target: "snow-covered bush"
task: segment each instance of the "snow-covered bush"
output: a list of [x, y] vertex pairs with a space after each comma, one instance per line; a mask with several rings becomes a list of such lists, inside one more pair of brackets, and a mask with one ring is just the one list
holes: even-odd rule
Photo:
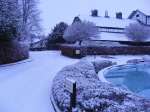
[[8, 40], [13, 39], [17, 37], [18, 37], [20, 26], [20, 22], [21, 22], [19, 9], [18, 6], [19, 8], [17, 1], [18, 0], [1, 0], [0, 3], [0, 38], [1, 42], [3, 40]]
[[132, 60], [128, 60], [127, 63], [130, 64], [137, 64], [145, 61], [142, 59], [130, 59]]
[[82, 112], [139, 112], [143, 111], [144, 112], [148, 112], [150, 109], [150, 101], [137, 96], [128, 91], [121, 89], [109, 84], [101, 82], [98, 78], [94, 67], [92, 63], [85, 60], [82, 60], [82, 61], [70, 66], [68, 66], [62, 69], [53, 80], [52, 93], [52, 95], [58, 106], [63, 112], [68, 112], [68, 110], [70, 106], [70, 94], [65, 88], [65, 82], [66, 78], [71, 78], [77, 82], [77, 101], [76, 108], [77, 112], [81, 111]]
[[96, 73], [98, 73], [101, 69], [114, 65], [116, 63], [111, 62], [113, 61], [103, 60], [96, 60], [92, 62], [95, 68]]
[[125, 32], [126, 36], [131, 40], [139, 42], [147, 40], [149, 37], [150, 39], [150, 28], [139, 23], [134, 23], [130, 24], [127, 28], [126, 26]]
[[9, 42], [0, 42], [0, 64], [5, 64], [12, 63], [26, 59], [29, 57], [28, 48], [29, 47], [23, 44], [18, 43], [20, 42], [15, 41], [11, 41]]
[[99, 32], [98, 29], [94, 23], [86, 21], [81, 21], [83, 22], [75, 22], [67, 28], [65, 32], [63, 38], [64, 36], [64, 39], [68, 42], [73, 42], [85, 40], [88, 40], [92, 37], [97, 37]]
[[[90, 79], [95, 77], [96, 79], [96, 73], [95, 73], [93, 64], [88, 62], [82, 61], [78, 63], [74, 65], [68, 66], [62, 69], [55, 78], [53, 82], [52, 91], [54, 98], [56, 101], [59, 107], [64, 111], [66, 110], [67, 111], [66, 109], [68, 109], [70, 102], [69, 104], [70, 100], [70, 93], [65, 90], [65, 80], [68, 76], [69, 77], [73, 79], [78, 81], [77, 82], [78, 88], [80, 88], [79, 84], [80, 86], [83, 82], [87, 82], [86, 81], [82, 79]], [[82, 90], [82, 87], [81, 88]]]

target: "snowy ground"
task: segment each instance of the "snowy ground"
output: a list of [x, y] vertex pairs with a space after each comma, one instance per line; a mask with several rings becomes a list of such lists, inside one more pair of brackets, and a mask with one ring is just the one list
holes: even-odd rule
[[[50, 89], [51, 84], [54, 77], [59, 70], [65, 66], [68, 65], [75, 63], [80, 60], [75, 59], [71, 59], [60, 55], [60, 52], [54, 51], [45, 51], [41, 52], [32, 52], [30, 53], [32, 61], [20, 64], [10, 66], [0, 67], [0, 112], [54, 112], [51, 104], [49, 99]], [[103, 59], [107, 59], [112, 60], [118, 62], [118, 64], [124, 64], [127, 60], [132, 59], [142, 58], [144, 56], [122, 56], [104, 57], [96, 56], [96, 58]], [[89, 56], [83, 59], [91, 59], [91, 60], [95, 58], [95, 56]]]
[[63, 67], [74, 63], [78, 61], [78, 60], [68, 58], [60, 55], [60, 52], [53, 51], [49, 52], [47, 51], [45, 52], [33, 52], [29, 53], [31, 54], [32, 61], [30, 62], [20, 64], [4, 67], [0, 67], [0, 112], [53, 112], [53, 109], [49, 99], [50, 87], [52, 80], [57, 72]]

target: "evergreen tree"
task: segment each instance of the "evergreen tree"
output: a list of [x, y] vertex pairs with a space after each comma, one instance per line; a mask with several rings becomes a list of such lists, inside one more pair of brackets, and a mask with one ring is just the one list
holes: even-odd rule
[[56, 25], [52, 31], [53, 32], [49, 35], [48, 44], [53, 43], [63, 43], [66, 41], [63, 39], [63, 35], [65, 31], [68, 26], [66, 23], [62, 22], [60, 22], [60, 23]]
[[19, 36], [20, 31], [19, 31], [21, 23], [20, 16], [20, 12], [18, 4], [18, 0], [0, 0], [0, 38], [1, 42], [3, 40], [10, 40], [18, 38]]

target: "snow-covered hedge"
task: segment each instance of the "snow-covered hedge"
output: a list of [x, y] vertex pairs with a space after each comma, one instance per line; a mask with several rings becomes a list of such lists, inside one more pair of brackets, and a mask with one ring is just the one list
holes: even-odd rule
[[18, 43], [20, 42], [14, 41], [10, 41], [6, 42], [0, 42], [0, 65], [3, 64], [13, 63], [19, 61], [26, 59], [29, 57], [28, 46]]
[[[67, 78], [71, 78], [77, 81], [77, 100], [76, 111], [74, 112], [80, 112], [78, 111], [85, 112], [141, 112], [141, 111], [145, 112], [149, 112], [150, 110], [150, 101], [137, 96], [125, 90], [118, 88], [106, 83], [104, 83], [100, 81], [99, 80], [94, 67], [93, 62], [90, 62], [83, 60], [82, 61], [70, 66], [68, 66], [64, 68], [58, 73], [53, 82], [52, 90], [52, 94], [59, 108], [64, 112], [68, 112], [68, 110], [70, 102], [70, 95], [68, 91], [66, 91], [65, 86], [65, 79]], [[99, 70], [103, 68], [98, 65]], [[99, 63], [103, 63], [101, 62], [99, 61]]]

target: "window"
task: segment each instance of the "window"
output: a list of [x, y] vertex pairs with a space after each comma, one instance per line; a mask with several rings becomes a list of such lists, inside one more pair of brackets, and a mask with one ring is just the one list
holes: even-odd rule
[[137, 14], [136, 17], [139, 17], [141, 15]]

